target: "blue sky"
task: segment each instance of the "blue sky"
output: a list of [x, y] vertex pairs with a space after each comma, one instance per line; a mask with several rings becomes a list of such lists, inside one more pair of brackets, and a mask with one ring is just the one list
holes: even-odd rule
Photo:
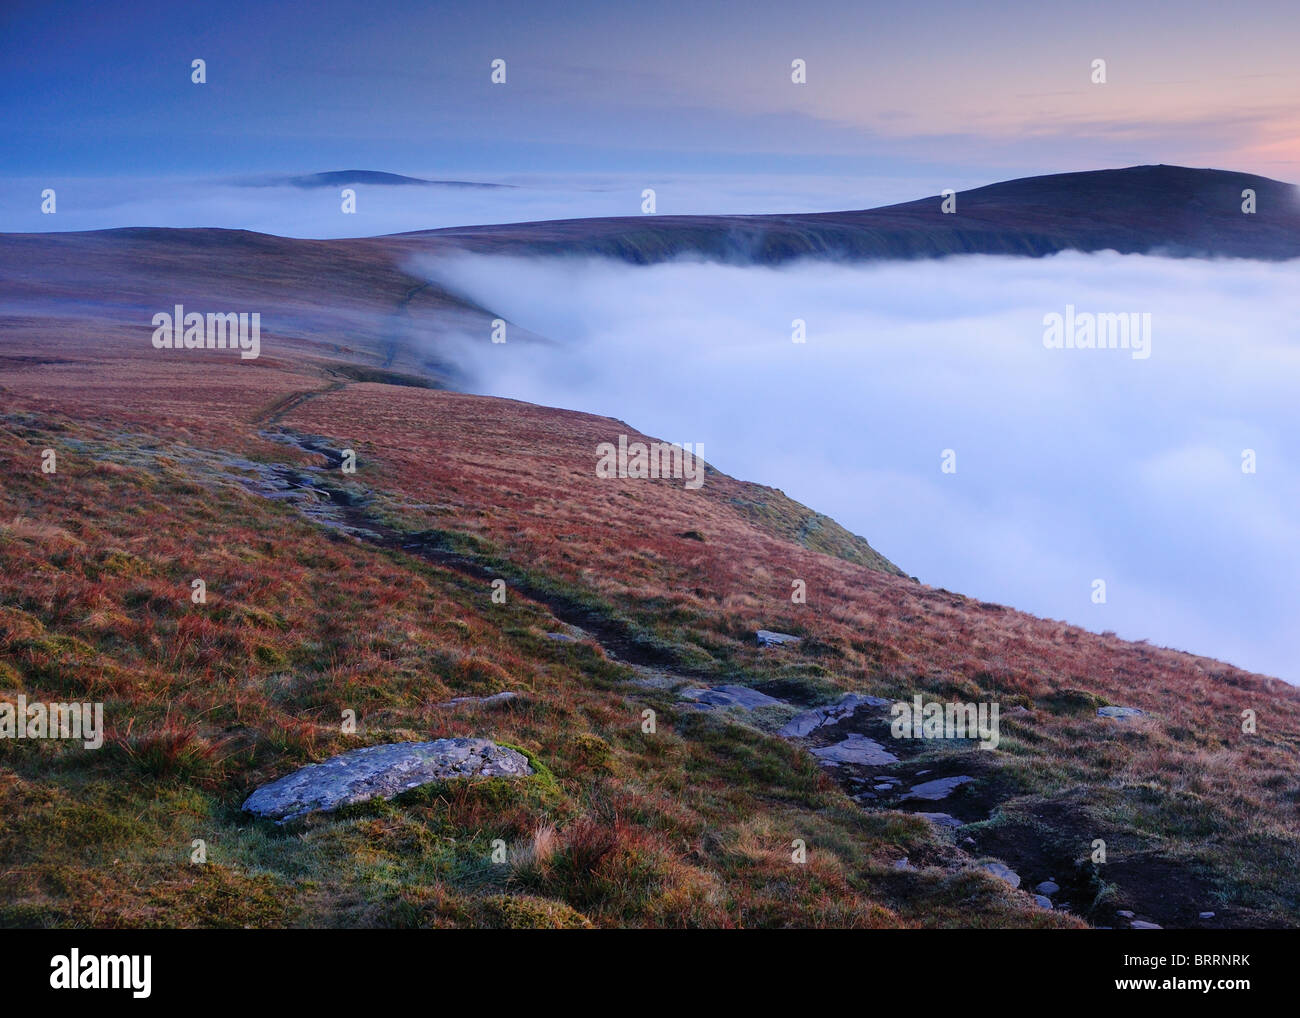
[[[1105, 0], [1085, 4], [874, 2], [661, 3], [643, 8], [595, 2], [357, 3], [20, 3], [0, 10], [0, 173], [13, 177], [214, 175], [365, 167], [422, 175], [517, 173], [745, 173], [889, 176], [915, 181], [918, 195], [951, 178], [993, 180], [1034, 173], [1156, 162], [1211, 165], [1297, 180], [1300, 19], [1292, 0], [1233, 5], [1191, 0], [1176, 7]], [[507, 60], [507, 84], [490, 84], [490, 61]], [[190, 61], [207, 60], [207, 84], [190, 83]], [[1091, 84], [1091, 60], [1107, 60], [1108, 83]], [[807, 61], [807, 85], [790, 82], [790, 63]]]

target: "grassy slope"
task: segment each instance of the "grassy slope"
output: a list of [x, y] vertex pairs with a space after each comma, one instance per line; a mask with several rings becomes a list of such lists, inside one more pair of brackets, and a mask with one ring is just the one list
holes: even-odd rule
[[[672, 482], [596, 481], [594, 445], [629, 429], [618, 421], [369, 381], [328, 388], [320, 372], [267, 359], [254, 368], [199, 357], [161, 367], [150, 357], [117, 370], [86, 360], [4, 367], [0, 462], [0, 698], [105, 700], [110, 743], [97, 753], [57, 743], [0, 742], [0, 923], [23, 925], [473, 924], [478, 925], [1075, 925], [985, 875], [951, 869], [951, 841], [912, 815], [861, 811], [800, 751], [740, 719], [690, 714], [590, 643], [558, 644], [544, 638], [559, 623], [521, 594], [494, 606], [481, 579], [331, 533], [229, 482], [232, 456], [305, 462], [307, 457], [256, 435], [267, 426], [326, 436], [359, 452], [357, 478], [391, 526], [438, 532], [509, 578], [581, 604], [682, 671], [830, 699], [842, 688], [904, 698], [917, 691], [1028, 708], [1003, 720], [1003, 750], [980, 780], [1002, 805], [980, 832], [984, 843], [1084, 860], [1094, 837], [1106, 838], [1114, 861], [1093, 889], [1104, 900], [1181, 885], [1239, 925], [1298, 922], [1296, 815], [1300, 698], [1290, 686], [1209, 660], [1083, 632], [866, 568], [869, 548], [776, 493], [712, 473], [699, 493]], [[250, 788], [300, 765], [365, 743], [471, 734], [523, 746], [549, 770], [528, 782], [446, 786], [279, 832], [237, 812]], [[751, 641], [759, 625], [805, 635], [799, 653], [760, 654]], [[439, 709], [441, 700], [508, 687], [525, 698], [494, 708]], [[1092, 708], [1101, 701], [1140, 705], [1156, 717], [1132, 727], [1099, 722]], [[1248, 707], [1259, 714], [1260, 734], [1243, 736], [1237, 716]], [[807, 580], [808, 605], [789, 603], [791, 577]], [[509, 865], [489, 863], [493, 838], [511, 845]], [[58, 450], [58, 475], [39, 473], [42, 449]], [[658, 734], [641, 735], [641, 710], [659, 711]], [[208, 842], [207, 865], [189, 864], [193, 838]], [[188, 600], [194, 576], [208, 583], [207, 605]], [[358, 736], [339, 731], [345, 708], [361, 718]], [[807, 866], [790, 863], [793, 838], [809, 845]], [[892, 868], [906, 854], [920, 870]]]

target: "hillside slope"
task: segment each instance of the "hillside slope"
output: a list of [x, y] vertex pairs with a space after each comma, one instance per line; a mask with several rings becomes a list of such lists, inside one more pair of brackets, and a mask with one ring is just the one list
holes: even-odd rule
[[[104, 750], [0, 740], [0, 802], [9, 821], [0, 837], [0, 922], [12, 925], [265, 925], [1042, 926], [1113, 925], [1121, 908], [1166, 925], [1294, 926], [1298, 921], [1296, 786], [1300, 693], [1285, 684], [1200, 657], [1094, 634], [919, 584], [895, 572], [866, 545], [775, 492], [711, 472], [699, 491], [670, 480], [597, 479], [596, 444], [638, 434], [622, 422], [506, 401], [339, 378], [312, 362], [165, 361], [152, 371], [6, 348], [0, 454], [8, 482], [0, 499], [0, 695], [104, 701], [109, 734]], [[239, 814], [241, 801], [257, 785], [357, 745], [458, 735], [483, 736], [526, 749], [546, 770], [522, 783], [451, 784], [278, 830]], [[1002, 742], [995, 753], [947, 740], [903, 746], [890, 766], [819, 766], [815, 752], [837, 739], [884, 738], [877, 716], [846, 717], [810, 742], [776, 734], [797, 712], [836, 702], [844, 693], [1000, 703]], [[699, 710], [688, 691], [718, 685], [762, 691], [770, 707]], [[1029, 886], [1050, 878], [1064, 888], [1051, 912], [980, 867], [991, 860], [1011, 864]], [[971, 779], [940, 805], [890, 792], [945, 776]], [[762, 650], [753, 637], [759, 627], [798, 635], [799, 645]], [[516, 691], [510, 702], [446, 707], [451, 698]], [[1141, 708], [1147, 715], [1117, 722], [1096, 715], [1105, 703]], [[490, 861], [495, 838], [511, 846], [508, 865]], [[45, 448], [57, 450], [58, 474], [40, 472]], [[189, 862], [194, 838], [206, 842], [207, 863]], [[189, 598], [194, 577], [207, 583], [207, 604]], [[492, 602], [492, 579], [506, 580], [507, 602]], [[357, 452], [356, 474], [339, 470], [346, 448]], [[341, 731], [343, 711], [356, 711], [358, 733]], [[1242, 732], [1241, 711], [1255, 711], [1258, 732]], [[807, 603], [791, 600], [792, 579], [805, 581]], [[791, 860], [796, 838], [808, 847], [806, 863]], [[939, 808], [962, 827], [927, 820]]]

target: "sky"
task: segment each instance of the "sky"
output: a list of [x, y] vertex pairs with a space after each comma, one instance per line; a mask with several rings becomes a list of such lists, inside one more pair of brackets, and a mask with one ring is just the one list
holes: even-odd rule
[[[429, 2], [209, 3], [6, 1], [0, 8], [0, 174], [9, 178], [205, 178], [363, 168], [434, 177], [605, 174], [631, 181], [690, 175], [858, 178], [867, 186], [832, 189], [826, 200], [888, 193], [915, 197], [1016, 176], [1159, 162], [1249, 171], [1295, 182], [1300, 177], [1300, 17], [1293, 0], [1264, 0], [1225, 7], [1220, 0], [972, 3], [760, 0], [754, 3], [668, 0], [643, 9], [593, 0], [451, 3]], [[191, 82], [191, 61], [206, 60], [206, 83]], [[793, 60], [806, 61], [806, 84], [791, 81]], [[1096, 59], [1106, 60], [1106, 84], [1091, 82]], [[505, 84], [490, 81], [495, 59], [505, 60]]]

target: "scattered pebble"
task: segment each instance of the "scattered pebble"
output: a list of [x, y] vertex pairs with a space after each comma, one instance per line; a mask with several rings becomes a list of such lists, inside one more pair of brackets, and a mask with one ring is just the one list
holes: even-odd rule
[[1019, 887], [1021, 880], [1020, 876], [1003, 863], [994, 861], [980, 864], [981, 868], [992, 875], [1005, 881], [1015, 888]]
[[1145, 712], [1137, 708], [1117, 706], [1098, 707], [1097, 714], [1101, 717], [1119, 719], [1144, 715]]

